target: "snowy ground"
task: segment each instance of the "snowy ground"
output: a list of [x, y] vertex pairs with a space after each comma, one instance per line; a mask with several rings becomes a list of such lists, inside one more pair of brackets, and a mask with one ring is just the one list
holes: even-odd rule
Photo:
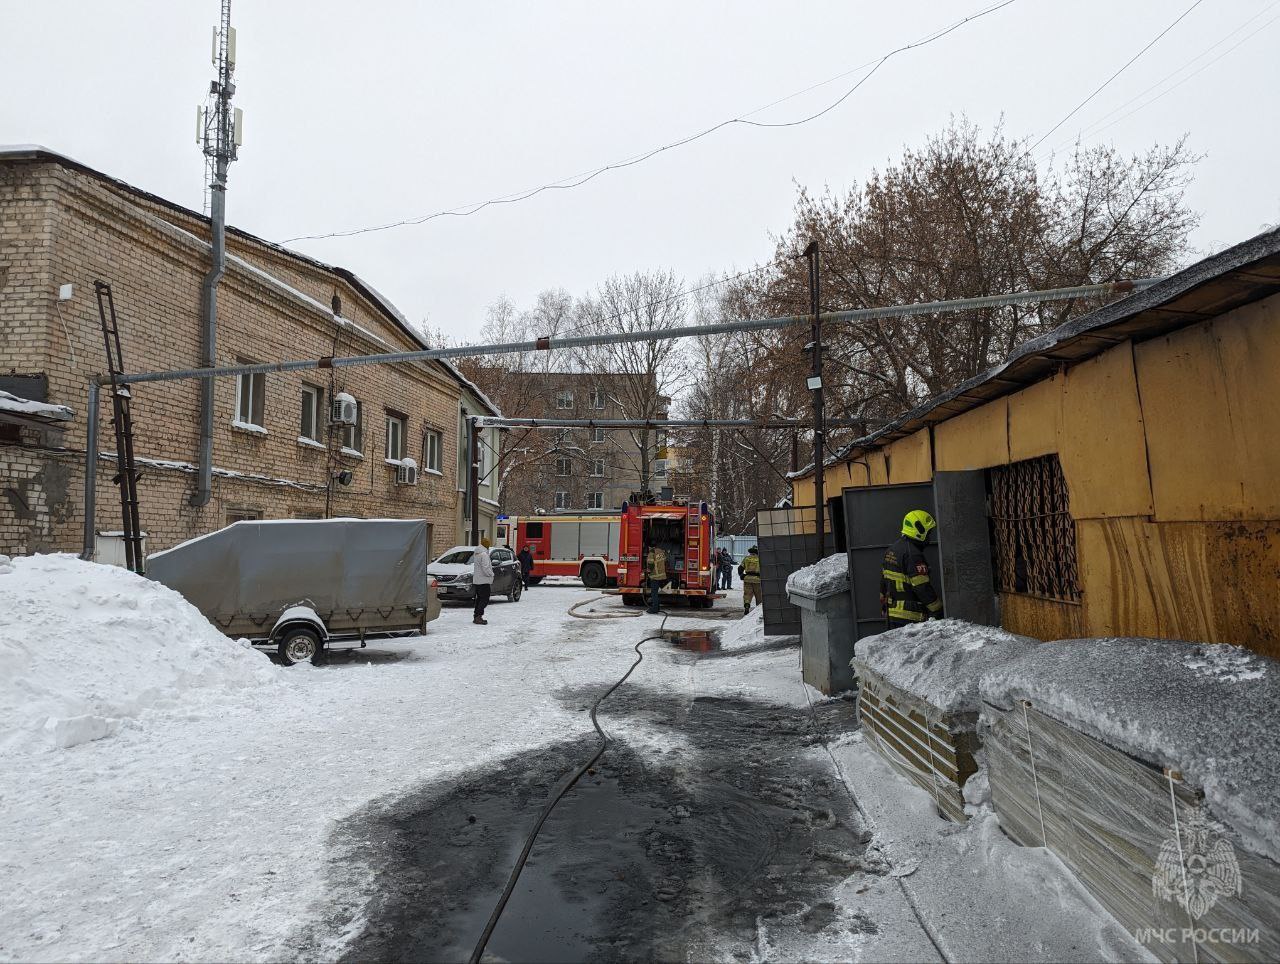
[[[378, 869], [353, 861], [336, 873], [340, 840], [357, 819], [416, 795], [448, 792], [497, 761], [527, 756], [592, 735], [582, 695], [602, 691], [632, 664], [634, 644], [661, 619], [625, 610], [616, 596], [578, 606], [578, 615], [615, 615], [613, 619], [581, 619], [567, 610], [598, 595], [574, 585], [542, 585], [516, 603], [494, 602], [487, 627], [472, 626], [469, 609], [447, 607], [426, 636], [336, 656], [325, 666], [269, 670], [260, 685], [190, 688], [182, 698], [133, 703], [134, 716], [102, 738], [61, 749], [21, 748], [0, 757], [0, 895], [0, 958], [28, 960], [276, 960], [350, 953], [366, 921], [362, 902], [379, 886]], [[698, 958], [936, 960], [935, 941], [952, 960], [1068, 960], [1138, 958], [1141, 952], [1092, 908], [1049, 857], [1010, 846], [987, 816], [961, 830], [934, 817], [925, 796], [894, 775], [847, 732], [833, 735], [836, 757], [871, 819], [865, 829], [851, 805], [832, 818], [871, 839], [866, 856], [841, 872], [828, 897], [752, 923], [748, 935], [708, 933], [689, 953]], [[808, 721], [808, 700], [820, 697], [800, 684], [796, 649], [762, 637], [757, 621], [723, 621], [737, 609], [723, 602], [711, 614], [680, 611], [666, 626], [722, 631], [723, 650], [705, 659], [657, 642], [645, 644], [645, 660], [600, 720], [634, 758], [687, 754], [686, 740], [638, 702], [645, 693], [678, 702], [723, 699], [777, 709], [773, 717]], [[796, 737], [794, 761], [835, 780], [833, 763], [815, 739]], [[10, 613], [0, 637], [38, 645], [35, 630]], [[769, 779], [784, 788], [793, 776], [777, 756], [761, 758]]]

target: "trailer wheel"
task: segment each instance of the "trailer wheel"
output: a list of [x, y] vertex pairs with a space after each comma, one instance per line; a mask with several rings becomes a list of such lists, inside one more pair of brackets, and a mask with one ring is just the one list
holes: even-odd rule
[[318, 656], [321, 648], [320, 636], [311, 628], [304, 626], [295, 626], [288, 629], [279, 637], [278, 655], [283, 665], [290, 666], [300, 662], [314, 662]]
[[601, 588], [605, 585], [606, 575], [604, 567], [599, 563], [594, 562], [585, 564], [582, 568], [581, 573], [581, 578], [584, 585], [588, 588], [595, 589]]

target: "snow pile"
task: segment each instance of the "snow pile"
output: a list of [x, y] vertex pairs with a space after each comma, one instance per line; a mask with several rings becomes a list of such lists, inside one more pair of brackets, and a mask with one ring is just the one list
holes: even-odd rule
[[996, 666], [1024, 655], [1041, 645], [1038, 640], [1012, 634], [997, 627], [972, 624], [960, 620], [946, 619], [921, 622], [860, 640], [855, 647], [854, 667], [861, 663], [897, 687], [928, 702], [948, 714], [977, 713], [980, 708], [979, 685], [984, 673]]
[[787, 593], [796, 592], [816, 598], [833, 595], [848, 590], [849, 586], [848, 560], [847, 555], [839, 554], [824, 558], [817, 563], [803, 568], [789, 575], [786, 584]]
[[733, 649], [757, 645], [765, 642], [764, 611], [762, 606], [757, 605], [747, 614], [722, 633], [720, 639], [721, 649]]
[[177, 592], [118, 567], [85, 562], [71, 555], [41, 555], [0, 560], [0, 677], [0, 754], [67, 747], [114, 735], [125, 721], [138, 718], [145, 710], [185, 698], [191, 689], [263, 686], [276, 680], [278, 671], [264, 655], [222, 635]]
[[1039, 647], [1018, 661], [995, 667], [982, 679], [982, 698], [996, 706], [1009, 707], [1018, 699], [1029, 699], [1038, 711], [1151, 764], [1180, 771], [1189, 783], [1203, 788], [1210, 813], [1237, 831], [1249, 849], [1280, 862], [1280, 742], [1274, 736], [1276, 706], [1280, 706], [1280, 664], [1237, 647], [1139, 638], [1074, 639]]

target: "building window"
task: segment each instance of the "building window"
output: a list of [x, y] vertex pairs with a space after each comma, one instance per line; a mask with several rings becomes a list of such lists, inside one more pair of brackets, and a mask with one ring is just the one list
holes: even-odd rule
[[573, 408], [574, 404], [574, 395], [572, 389], [565, 389], [558, 392], [556, 398], [556, 409], [569, 410]]
[[569, 508], [570, 504], [569, 495], [568, 491], [556, 491], [554, 494], [554, 505], [556, 509], [564, 509]]
[[[236, 379], [236, 410], [235, 423], [241, 426], [264, 429], [265, 387], [265, 373], [239, 374]], [[237, 363], [243, 365], [256, 364], [251, 361], [238, 357]]]
[[992, 538], [997, 589], [1003, 592], [1029, 595], [1077, 603], [1080, 598], [1077, 563], [1075, 523], [1070, 513], [1067, 487], [1058, 456], [1050, 455], [990, 468]]
[[363, 404], [357, 400], [356, 405], [356, 420], [354, 424], [348, 424], [343, 427], [343, 447], [350, 452], [358, 454], [363, 453]]
[[597, 410], [601, 410], [605, 408], [605, 393], [600, 389], [596, 388], [591, 390], [590, 403], [590, 408]]
[[602, 491], [588, 492], [587, 508], [592, 509], [602, 509], [604, 495]]
[[230, 525], [236, 522], [261, 520], [263, 516], [262, 510], [258, 509], [243, 507], [228, 507], [225, 512], [225, 525]]
[[597, 477], [602, 477], [605, 473], [605, 459], [595, 459], [592, 463], [591, 475]]
[[423, 446], [423, 466], [426, 471], [441, 473], [442, 434], [435, 430], [429, 430], [424, 433]]
[[301, 392], [301, 413], [299, 438], [320, 443], [322, 437], [321, 432], [324, 392], [322, 388], [304, 383]]
[[601, 427], [594, 427], [592, 431], [591, 441], [595, 443], [601, 443], [605, 441], [606, 437], [605, 429]]
[[571, 459], [566, 457], [556, 458], [556, 472], [557, 476], [566, 477], [571, 475]]
[[385, 457], [388, 461], [399, 462], [405, 458], [404, 443], [407, 428], [407, 418], [395, 413], [388, 412], [386, 419], [386, 442]]

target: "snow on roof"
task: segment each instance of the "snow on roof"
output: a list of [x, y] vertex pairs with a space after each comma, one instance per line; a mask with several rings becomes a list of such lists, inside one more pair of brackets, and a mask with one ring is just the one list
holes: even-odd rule
[[897, 687], [931, 704], [948, 714], [977, 713], [981, 706], [979, 686], [984, 674], [993, 668], [1019, 658], [1041, 647], [1040, 641], [1010, 633], [997, 627], [973, 624], [954, 619], [928, 621], [896, 629], [857, 641], [853, 666], [861, 663]]
[[981, 681], [982, 699], [1006, 709], [1024, 698], [1040, 712], [1149, 763], [1181, 772], [1189, 783], [1203, 787], [1210, 814], [1238, 832], [1248, 848], [1280, 862], [1280, 742], [1274, 735], [1276, 709], [1280, 704], [1280, 663], [1231, 645], [1139, 638], [1074, 639], [1038, 647], [1021, 659], [992, 668]]
[[0, 391], [0, 411], [28, 417], [34, 419], [44, 421], [67, 421], [73, 418], [74, 414], [72, 409], [64, 405], [46, 403], [29, 400], [5, 391]]
[[816, 563], [791, 573], [786, 580], [786, 591], [817, 597], [831, 596], [849, 589], [849, 568], [847, 555], [837, 554], [823, 559]]

